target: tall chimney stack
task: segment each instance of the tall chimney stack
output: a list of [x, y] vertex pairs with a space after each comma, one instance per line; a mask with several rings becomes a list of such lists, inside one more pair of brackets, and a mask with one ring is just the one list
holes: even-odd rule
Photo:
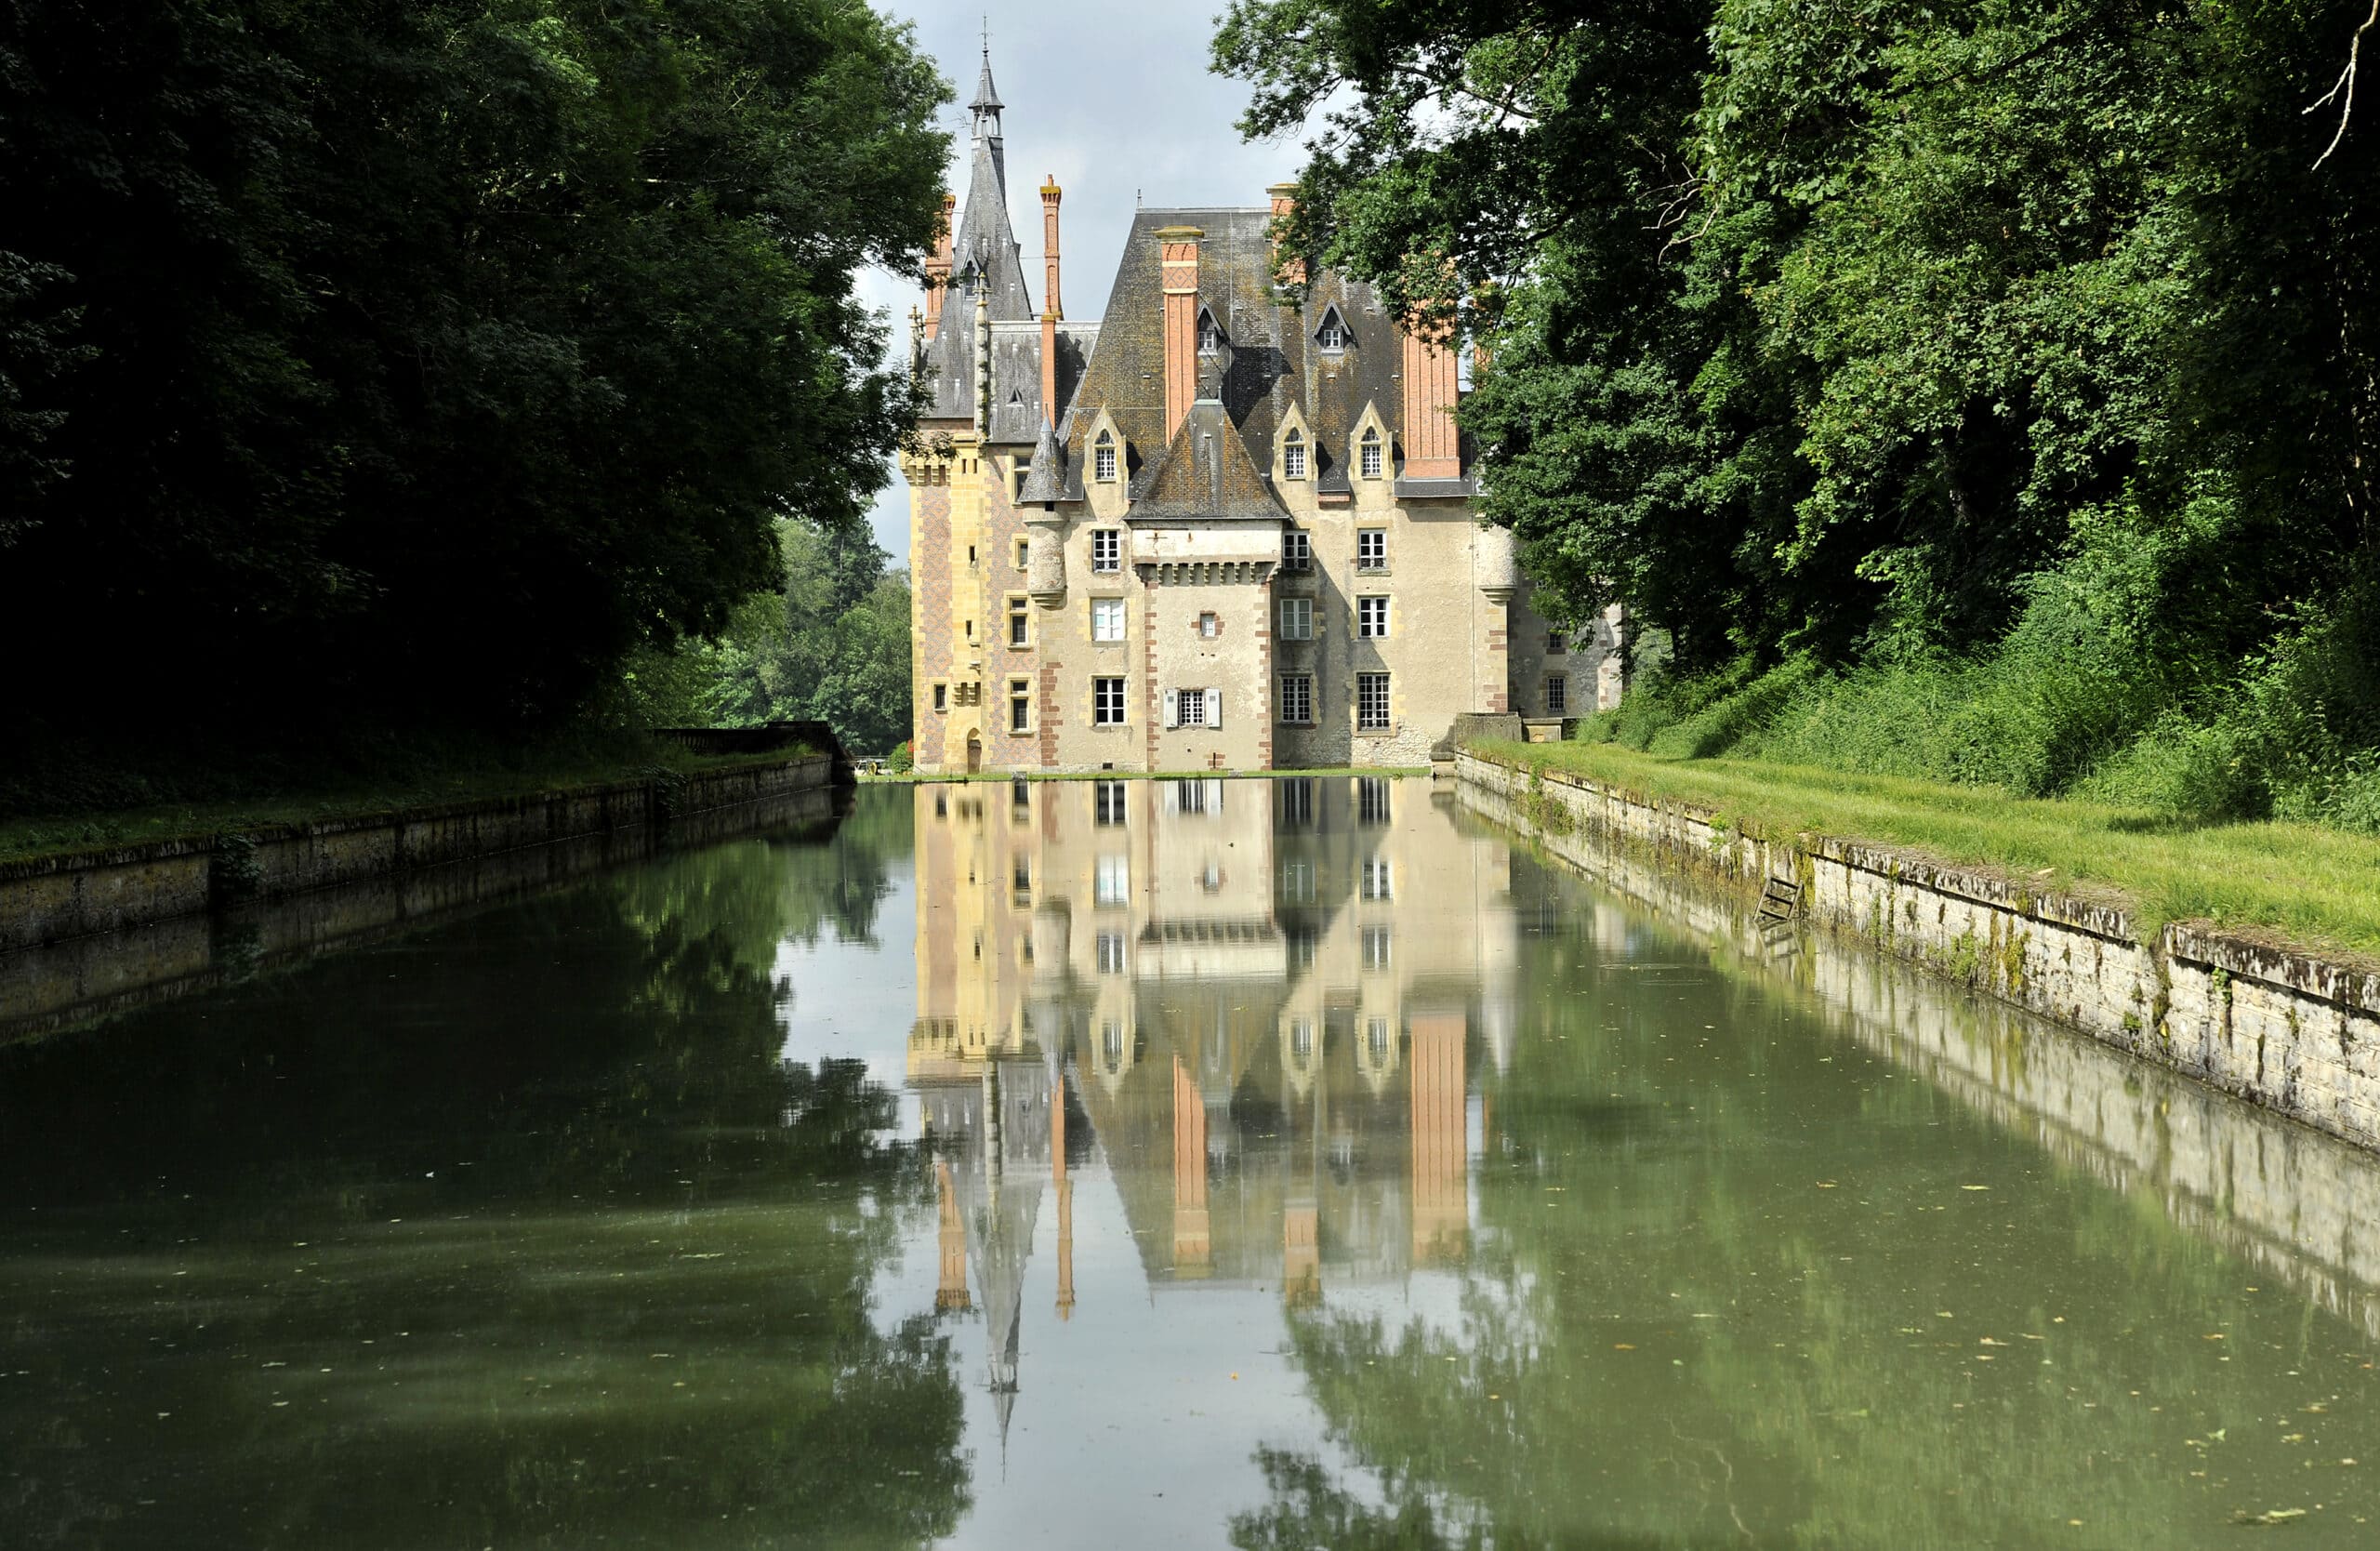
[[924, 338], [930, 343], [937, 337], [944, 302], [953, 271], [953, 218], [956, 203], [956, 195], [945, 192], [934, 248], [926, 261], [927, 291]]
[[1167, 438], [1170, 443], [1196, 398], [1198, 383], [1197, 319], [1199, 299], [1201, 229], [1190, 226], [1170, 226], [1158, 229], [1154, 234], [1160, 245], [1163, 305], [1163, 353]]
[[1060, 241], [1060, 207], [1063, 192], [1052, 176], [1047, 176], [1040, 191], [1044, 221], [1045, 273], [1045, 306], [1041, 315], [1041, 394], [1044, 418], [1054, 424], [1059, 412], [1057, 379], [1058, 354], [1056, 324], [1062, 319]]
[[1273, 184], [1267, 188], [1271, 215], [1276, 226], [1272, 242], [1272, 256], [1276, 284], [1285, 287], [1302, 285], [1306, 277], [1302, 258], [1292, 259], [1285, 268], [1280, 261], [1277, 225], [1293, 215], [1297, 206], [1296, 195], [1298, 185], [1294, 181]]
[[1449, 346], [1450, 326], [1416, 315], [1402, 332], [1402, 399], [1406, 478], [1415, 480], [1448, 480], [1461, 478], [1460, 438], [1453, 415], [1459, 394], [1457, 354]]

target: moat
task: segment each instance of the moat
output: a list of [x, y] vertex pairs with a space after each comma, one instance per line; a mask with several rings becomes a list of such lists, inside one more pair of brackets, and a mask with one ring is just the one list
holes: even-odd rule
[[2061, 1033], [1862, 966], [1865, 1014], [1831, 993], [1848, 948], [1741, 957], [1530, 853], [1422, 779], [1290, 778], [866, 787], [845, 818], [688, 850], [0, 1051], [0, 1544], [33, 1547], [1535, 1546], [2234, 1546], [2269, 1525], [2295, 1544], [2365, 1546], [2380, 1534], [2380, 1163]]

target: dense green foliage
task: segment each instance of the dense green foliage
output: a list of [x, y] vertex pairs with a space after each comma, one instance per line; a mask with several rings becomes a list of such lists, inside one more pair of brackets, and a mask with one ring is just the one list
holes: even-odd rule
[[673, 653], [644, 652], [631, 661], [630, 688], [637, 718], [646, 723], [748, 726], [784, 720], [821, 720], [832, 725], [849, 750], [862, 755], [885, 752], [905, 737], [911, 721], [909, 590], [906, 573], [888, 570], [889, 558], [862, 524], [838, 529], [791, 518], [778, 524], [785, 580], [779, 589], [752, 596], [734, 611], [717, 641], [689, 643]]
[[195, 726], [518, 725], [576, 714], [633, 650], [714, 632], [780, 569], [774, 523], [790, 512], [831, 531], [858, 525], [909, 410], [906, 383], [879, 370], [881, 328], [853, 291], [863, 264], [914, 270], [934, 226], [946, 139], [932, 123], [948, 92], [906, 33], [855, 0], [6, 0], [0, 15], [0, 563], [14, 606], [0, 612], [0, 647], [15, 666], [11, 709], [69, 736], [124, 718]]
[[1401, 303], [1461, 295], [1453, 315], [1492, 354], [1462, 415], [1481, 446], [1488, 517], [1515, 530], [1542, 604], [1574, 618], [1616, 597], [1664, 634], [1673, 675], [1663, 704], [1701, 720], [1686, 742], [2060, 792], [2086, 786], [2188, 810], [2380, 820], [2380, 556], [2371, 473], [2380, 391], [2368, 128], [2317, 166], [2338, 120], [2303, 110], [2335, 76], [2364, 6], [2307, 0], [1960, 0], [1488, 2], [1485, 0], [1236, 0], [1216, 38], [1217, 66], [1253, 84], [1250, 134], [1316, 128], [1292, 239], [1305, 254], [1381, 279]]

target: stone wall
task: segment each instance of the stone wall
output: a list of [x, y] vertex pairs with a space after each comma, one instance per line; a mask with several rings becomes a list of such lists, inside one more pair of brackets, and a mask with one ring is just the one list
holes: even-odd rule
[[1913, 961], [1977, 991], [2055, 1020], [2114, 1047], [2368, 1149], [2380, 1149], [2380, 976], [2175, 923], [2144, 947], [2124, 909], [2028, 890], [1989, 874], [1942, 867], [1911, 855], [1831, 838], [1749, 836], [1701, 810], [1647, 800], [1559, 772], [1535, 776], [1460, 750], [1456, 772], [1470, 800], [1498, 799], [1502, 815], [1557, 854], [1583, 865], [1616, 841], [1641, 846], [1755, 893], [1772, 877], [1799, 886], [1802, 918]]
[[646, 826], [661, 819], [826, 789], [833, 782], [833, 756], [806, 753], [787, 760], [675, 778], [618, 782], [519, 797], [447, 804], [0, 863], [0, 954], [186, 917], [260, 899], [271, 899], [528, 848]]

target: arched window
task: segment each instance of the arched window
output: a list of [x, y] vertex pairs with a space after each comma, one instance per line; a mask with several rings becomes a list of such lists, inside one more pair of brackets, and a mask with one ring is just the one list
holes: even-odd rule
[[1113, 483], [1117, 477], [1117, 456], [1112, 433], [1103, 429], [1098, 437], [1094, 448], [1094, 475], [1097, 482]]
[[1360, 444], [1359, 463], [1361, 476], [1368, 479], [1381, 478], [1382, 471], [1382, 449], [1378, 428], [1367, 428]]
[[1284, 446], [1283, 460], [1285, 477], [1295, 480], [1306, 478], [1307, 469], [1307, 449], [1300, 433], [1293, 429], [1288, 433]]

